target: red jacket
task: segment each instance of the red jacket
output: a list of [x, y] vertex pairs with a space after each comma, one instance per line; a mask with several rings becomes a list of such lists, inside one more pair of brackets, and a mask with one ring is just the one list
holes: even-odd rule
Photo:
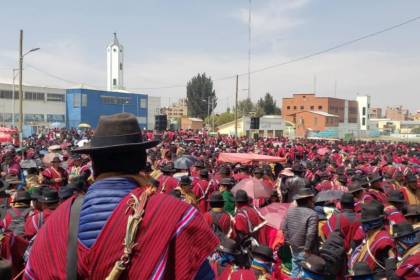
[[401, 264], [398, 267], [395, 273], [400, 278], [409, 280], [420, 279], [420, 248], [417, 244], [417, 248], [413, 248], [415, 252], [410, 252], [408, 257], [407, 258], [402, 260]]
[[37, 234], [41, 227], [54, 210], [46, 209], [42, 211], [40, 211], [28, 217], [26, 220], [24, 228], [25, 234], [25, 238], [26, 236], [29, 240], [30, 239]]
[[163, 175], [159, 177], [159, 180], [160, 192], [168, 194], [169, 193], [178, 186], [178, 182], [174, 177], [166, 175]]
[[255, 209], [247, 205], [239, 207], [236, 213], [234, 220], [234, 228], [236, 234], [249, 235], [253, 235], [257, 239], [260, 244], [264, 245], [268, 245], [267, 237], [265, 233], [265, 225], [256, 230], [256, 227], [260, 225], [263, 221]]
[[213, 210], [209, 210], [211, 211], [206, 212], [203, 216], [204, 219], [209, 226], [209, 227], [213, 228], [213, 223], [217, 224], [222, 232], [226, 235], [232, 230], [233, 226], [233, 222], [230, 215], [224, 211], [220, 212], [220, 216], [217, 221], [213, 221], [213, 217], [217, 216], [218, 212], [213, 212]]

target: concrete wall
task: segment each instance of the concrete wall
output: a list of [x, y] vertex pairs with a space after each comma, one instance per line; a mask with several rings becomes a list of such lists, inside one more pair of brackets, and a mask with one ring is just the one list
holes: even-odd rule
[[161, 102], [161, 98], [159, 97], [152, 96], [148, 96], [148, 101], [147, 120], [147, 129], [152, 130], [154, 129], [155, 123], [155, 116], [160, 114]]

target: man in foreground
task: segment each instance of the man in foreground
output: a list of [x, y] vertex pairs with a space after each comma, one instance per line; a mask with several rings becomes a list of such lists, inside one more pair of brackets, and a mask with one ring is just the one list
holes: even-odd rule
[[[35, 241], [25, 270], [24, 279], [182, 279], [212, 279], [214, 275], [206, 259], [217, 245], [218, 241], [195, 208], [170, 196], [162, 194], [149, 195], [146, 189], [148, 182], [138, 175], [140, 170], [144, 169], [146, 162], [146, 149], [153, 147], [157, 142], [144, 141], [136, 117], [130, 114], [124, 113], [101, 117], [91, 143], [74, 151], [90, 155], [96, 180], [84, 196], [78, 220], [75, 210], [80, 200], [72, 198], [65, 201], [50, 217], [48, 223], [41, 228]], [[71, 233], [77, 236], [77, 247], [68, 246], [69, 229], [74, 229], [74, 216], [79, 226], [77, 231]]]

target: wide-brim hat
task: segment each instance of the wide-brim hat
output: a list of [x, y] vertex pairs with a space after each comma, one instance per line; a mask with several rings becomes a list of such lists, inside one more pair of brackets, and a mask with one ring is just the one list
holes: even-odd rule
[[294, 172], [304, 172], [305, 170], [305, 168], [300, 164], [295, 164], [293, 165], [291, 170]]
[[255, 174], [263, 174], [264, 172], [265, 171], [261, 168], [258, 167], [254, 169], [253, 172]]
[[407, 207], [407, 211], [405, 215], [403, 216], [408, 217], [413, 217], [420, 216], [420, 205], [408, 205]]
[[326, 265], [327, 265], [325, 260], [319, 256], [315, 255], [311, 255], [304, 260], [300, 262], [301, 267], [305, 270], [313, 273], [319, 275], [325, 275]]
[[357, 277], [374, 275], [375, 274], [371, 269], [367, 263], [363, 262], [356, 262], [353, 267], [353, 269], [349, 272], [351, 273], [345, 276], [347, 277]]
[[67, 186], [60, 188], [59, 193], [59, 198], [60, 200], [64, 200], [72, 196], [77, 190], [76, 188], [70, 185], [67, 185]]
[[140, 128], [137, 119], [133, 114], [127, 113], [121, 113], [107, 116], [101, 116], [97, 127], [90, 142], [85, 144], [84, 146], [73, 150], [74, 153], [90, 154], [96, 152], [111, 150], [118, 151], [143, 150], [156, 146], [160, 141], [144, 141], [142, 134], [142, 130]]
[[191, 181], [190, 177], [185, 175], [186, 176], [182, 176], [180, 179], [180, 185], [183, 186], [190, 186], [192, 183], [192, 179]]
[[49, 191], [44, 191], [42, 195], [38, 200], [40, 203], [51, 204], [57, 203], [59, 200], [59, 195], [57, 191], [53, 190], [47, 190]]
[[159, 169], [163, 172], [168, 173], [176, 173], [176, 169], [173, 166], [173, 164], [167, 164], [163, 166]]
[[203, 177], [208, 177], [209, 175], [209, 173], [207, 169], [201, 169], [199, 173], [200, 176]]
[[231, 186], [235, 185], [235, 182], [233, 178], [229, 177], [225, 178], [222, 178], [219, 183], [219, 185], [227, 186]]
[[11, 185], [15, 185], [20, 184], [23, 182], [15, 175], [6, 175], [5, 179], [5, 183], [6, 181], [8, 188]]
[[408, 183], [412, 183], [417, 182], [417, 177], [414, 175], [410, 175], [406, 176], [406, 182]]
[[31, 189], [31, 194], [30, 192], [31, 200], [35, 200], [38, 201], [41, 197], [43, 192], [44, 186], [37, 186], [39, 187], [35, 187]]
[[210, 202], [224, 202], [223, 196], [220, 192], [216, 191], [214, 192], [213, 192], [207, 201]]
[[382, 205], [378, 203], [370, 202], [369, 204], [365, 204], [362, 206], [361, 217], [360, 222], [365, 223], [382, 219], [384, 219], [384, 216], [383, 205]]
[[226, 253], [233, 255], [239, 255], [240, 253], [240, 251], [238, 247], [237, 242], [231, 239], [224, 239], [221, 243], [217, 248], [218, 251]]
[[31, 197], [29, 193], [25, 191], [17, 191], [13, 200], [14, 203], [19, 202], [29, 202], [31, 201]]
[[353, 181], [350, 185], [349, 187], [348, 185], [348, 192], [350, 193], [354, 193], [356, 192], [365, 190], [360, 183], [361, 182], [355, 181]]
[[401, 203], [405, 203], [404, 195], [400, 191], [394, 190], [393, 190], [388, 193], [388, 201], [390, 202]]
[[313, 197], [315, 196], [312, 190], [308, 188], [301, 188], [298, 192], [298, 193], [293, 196], [293, 199], [296, 200], [304, 199], [306, 198]]
[[242, 190], [238, 190], [235, 195], [235, 202], [244, 203], [248, 203], [249, 201], [249, 197], [247, 193], [245, 192], [247, 191]]
[[393, 236], [396, 240], [397, 239], [413, 234], [415, 234], [419, 229], [414, 229], [414, 228], [410, 223], [406, 222], [400, 222], [402, 223], [398, 223], [393, 226]]
[[376, 173], [372, 174], [369, 178], [368, 176], [368, 181], [371, 185], [372, 184], [376, 182], [380, 181], [384, 178], [380, 175], [381, 174]]
[[273, 254], [273, 250], [270, 248], [266, 246], [261, 245], [259, 246], [254, 248], [252, 251], [253, 256], [256, 256], [268, 261], [272, 262], [274, 261]]

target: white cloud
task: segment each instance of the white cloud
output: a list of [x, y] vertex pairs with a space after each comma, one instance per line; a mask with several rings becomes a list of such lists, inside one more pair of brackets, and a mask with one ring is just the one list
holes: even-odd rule
[[[304, 19], [297, 15], [298, 11], [304, 7], [309, 3], [309, 0], [269, 0], [264, 2], [264, 6], [257, 6], [253, 2], [251, 18], [252, 25], [251, 23], [253, 37], [261, 37], [275, 33], [281, 33], [289, 30], [299, 25], [304, 23]], [[239, 19], [243, 24], [248, 24], [249, 14], [248, 7], [241, 9], [233, 14], [234, 18]]]

